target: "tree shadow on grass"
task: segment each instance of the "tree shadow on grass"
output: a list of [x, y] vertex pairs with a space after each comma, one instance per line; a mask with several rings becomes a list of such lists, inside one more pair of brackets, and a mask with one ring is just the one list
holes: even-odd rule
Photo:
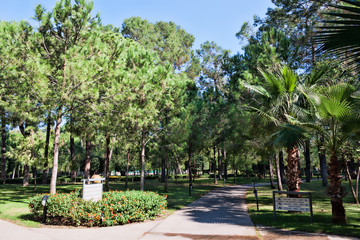
[[27, 214], [23, 214], [18, 217], [20, 219], [28, 221], [39, 221], [39, 218], [35, 217], [33, 214], [29, 213]]

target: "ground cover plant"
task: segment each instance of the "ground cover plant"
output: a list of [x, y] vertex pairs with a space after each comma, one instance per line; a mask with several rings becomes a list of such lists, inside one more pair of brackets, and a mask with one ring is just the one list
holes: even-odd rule
[[347, 224], [333, 224], [330, 199], [326, 194], [326, 187], [321, 186], [321, 181], [311, 181], [313, 182], [301, 184], [301, 191], [307, 192], [311, 192], [313, 197], [313, 214], [314, 220], [311, 224], [309, 212], [299, 213], [289, 213], [286, 211], [277, 211], [277, 217], [275, 221], [273, 219], [273, 208], [272, 191], [275, 190], [267, 186], [258, 187], [259, 211], [256, 211], [256, 202], [251, 188], [247, 193], [247, 199], [248, 207], [251, 218], [255, 225], [264, 225], [284, 229], [321, 233], [333, 234], [338, 235], [360, 237], [360, 206], [353, 203], [353, 199], [347, 188], [348, 195], [344, 199], [344, 205], [346, 212], [347, 220]]

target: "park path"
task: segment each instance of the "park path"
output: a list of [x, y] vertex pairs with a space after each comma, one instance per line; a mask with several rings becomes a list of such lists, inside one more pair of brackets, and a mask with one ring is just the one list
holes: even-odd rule
[[203, 196], [186, 207], [176, 212], [165, 219], [130, 224], [122, 226], [99, 228], [84, 228], [52, 227], [32, 228], [22, 227], [6, 221], [0, 220], [0, 239], [23, 240], [21, 239], [34, 240], [56, 240], [95, 239], [154, 240], [183, 240], [187, 239], [196, 240], [201, 239], [238, 240], [268, 240], [272, 239], [276, 240], [280, 239], [301, 240], [305, 239], [318, 240], [326, 240], [357, 239], [343, 237], [329, 236], [322, 234], [313, 234], [289, 231], [285, 231], [264, 227], [255, 227], [251, 221], [246, 207], [245, 198], [246, 190], [252, 185], [237, 185], [214, 190]]

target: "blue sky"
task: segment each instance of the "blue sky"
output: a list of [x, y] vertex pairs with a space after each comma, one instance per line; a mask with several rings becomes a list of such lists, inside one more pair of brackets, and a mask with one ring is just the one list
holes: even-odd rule
[[[264, 17], [268, 7], [273, 7], [271, 0], [125, 0], [93, 0], [94, 4], [93, 14], [100, 12], [103, 24], [111, 24], [120, 27], [124, 19], [133, 16], [138, 16], [145, 18], [151, 22], [162, 21], [172, 21], [190, 33], [195, 36], [195, 40], [194, 49], [199, 48], [200, 44], [206, 41], [213, 41], [225, 49], [230, 49], [233, 54], [241, 50], [241, 46], [235, 36], [244, 21], [252, 21], [254, 15]], [[0, 20], [4, 20], [8, 21], [13, 20], [26, 20], [30, 21], [34, 14], [34, 9], [37, 4], [42, 4], [46, 9], [51, 10], [57, 0], [0, 0]]]

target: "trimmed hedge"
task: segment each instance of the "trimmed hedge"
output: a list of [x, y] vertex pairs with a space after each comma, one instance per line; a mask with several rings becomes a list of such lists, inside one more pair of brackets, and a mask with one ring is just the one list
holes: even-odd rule
[[[81, 192], [78, 190], [69, 194], [59, 194], [49, 195], [47, 203], [47, 224], [62, 225], [85, 226], [109, 226], [120, 225], [133, 222], [139, 222], [148, 219], [154, 219], [161, 214], [167, 205], [166, 196], [159, 195], [153, 192], [134, 191], [112, 191], [103, 193], [103, 199], [96, 202], [83, 200], [81, 196]], [[29, 200], [29, 205], [30, 210], [39, 221], [43, 213], [43, 208], [41, 201], [44, 195], [37, 195]]]
[[[110, 176], [109, 179], [111, 181], [126, 181], [126, 176]], [[138, 175], [134, 176], [132, 175], [127, 176], [129, 177], [128, 180], [131, 181], [140, 181], [140, 176]], [[159, 175], [145, 175], [145, 179], [148, 180], [158, 179], [159, 177]]]

